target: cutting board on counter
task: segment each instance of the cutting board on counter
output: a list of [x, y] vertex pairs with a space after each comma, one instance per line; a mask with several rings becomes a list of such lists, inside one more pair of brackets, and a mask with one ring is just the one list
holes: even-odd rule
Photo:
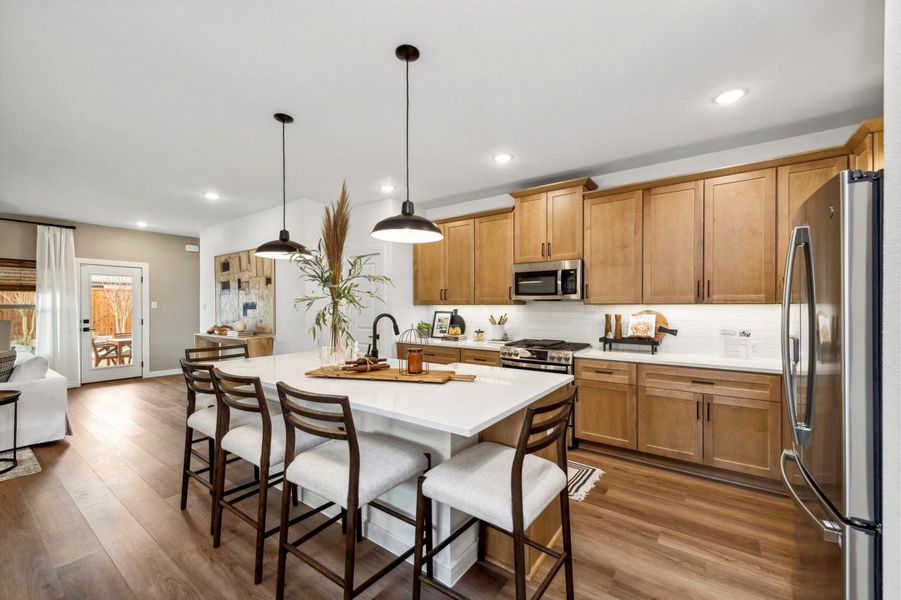
[[320, 368], [305, 373], [306, 376], [312, 377], [365, 380], [372, 381], [389, 381], [419, 383], [443, 384], [449, 381], [474, 381], [477, 376], [473, 375], [458, 374], [454, 371], [446, 370], [432, 370], [428, 373], [416, 375], [402, 374], [398, 368], [381, 369], [367, 372], [344, 371], [332, 369]]

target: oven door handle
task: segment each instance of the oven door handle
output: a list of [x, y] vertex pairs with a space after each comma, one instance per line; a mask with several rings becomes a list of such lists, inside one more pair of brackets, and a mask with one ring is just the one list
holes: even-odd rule
[[502, 367], [514, 368], [530, 370], [539, 370], [559, 372], [565, 374], [569, 374], [569, 367], [566, 365], [559, 365], [538, 363], [515, 360], [516, 359], [503, 358], [501, 362]]

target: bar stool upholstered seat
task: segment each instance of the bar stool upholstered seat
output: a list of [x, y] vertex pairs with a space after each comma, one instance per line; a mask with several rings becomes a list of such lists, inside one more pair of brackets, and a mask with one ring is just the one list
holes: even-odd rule
[[[264, 436], [262, 423], [259, 415], [251, 415], [257, 418], [254, 422], [236, 426], [229, 430], [222, 438], [221, 443], [224, 450], [240, 457], [260, 468]], [[285, 423], [276, 413], [271, 420], [271, 447], [269, 455], [269, 466], [273, 467], [284, 462], [286, 447]], [[298, 432], [295, 436], [295, 453], [302, 453], [322, 443], [324, 439], [304, 432]], [[280, 471], [283, 469], [279, 468], [272, 471]], [[338, 473], [332, 476], [337, 477]]]
[[[486, 442], [477, 444], [432, 469], [423, 482], [422, 491], [425, 496], [437, 502], [451, 506], [480, 520], [509, 531], [513, 529], [511, 478], [516, 449], [499, 444]], [[557, 464], [535, 455], [525, 455], [522, 468], [523, 510], [524, 527], [528, 527], [542, 512], [567, 487], [567, 477]]]
[[[214, 404], [213, 406], [197, 410], [190, 415], [187, 420], [187, 426], [192, 429], [197, 431], [210, 438], [215, 439], [218, 408]], [[256, 415], [235, 411], [231, 411], [230, 421], [233, 426], [249, 425], [260, 418]], [[213, 402], [215, 402], [215, 396], [213, 396]]]
[[[362, 507], [402, 483], [419, 475], [428, 468], [427, 459], [422, 449], [386, 435], [359, 432], [358, 436], [360, 462], [359, 471], [358, 505]], [[343, 440], [331, 440], [311, 450], [297, 454], [285, 473], [285, 478], [299, 487], [311, 491], [343, 508], [347, 508], [350, 460], [348, 443]], [[298, 439], [304, 433], [298, 430]]]

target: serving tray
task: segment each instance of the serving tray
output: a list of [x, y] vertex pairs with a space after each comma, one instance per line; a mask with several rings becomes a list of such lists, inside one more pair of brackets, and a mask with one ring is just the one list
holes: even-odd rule
[[396, 368], [379, 369], [367, 372], [358, 372], [323, 368], [319, 368], [305, 373], [306, 376], [312, 377], [363, 380], [442, 384], [451, 381], [474, 381], [477, 376], [473, 375], [458, 374], [454, 371], [433, 369], [428, 373], [416, 375], [403, 374]]

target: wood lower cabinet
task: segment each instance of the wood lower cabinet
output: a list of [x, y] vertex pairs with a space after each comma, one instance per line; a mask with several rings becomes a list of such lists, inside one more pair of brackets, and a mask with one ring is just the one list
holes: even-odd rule
[[848, 168], [848, 156], [842, 155], [833, 158], [794, 164], [778, 168], [777, 175], [777, 274], [776, 295], [781, 295], [784, 285], [784, 269], [787, 247], [792, 227], [793, 216], [802, 203], [814, 192], [836, 174]]
[[585, 303], [640, 303], [642, 295], [642, 191], [593, 197], [585, 201], [584, 209], [585, 273]]
[[703, 399], [701, 394], [672, 390], [638, 387], [638, 450], [689, 462], [699, 463], [703, 461], [703, 430], [702, 409]]
[[775, 303], [776, 231], [776, 170], [771, 168], [705, 180], [704, 199], [705, 212], [704, 221], [704, 265], [705, 283], [703, 292], [706, 302], [729, 303]]
[[603, 444], [632, 449], [637, 449], [637, 393], [634, 385], [578, 380], [578, 398], [575, 410], [575, 432], [577, 438]]
[[781, 403], [711, 395], [704, 395], [704, 463], [711, 466], [768, 478], [779, 479], [778, 463], [782, 445], [781, 414]]
[[643, 205], [643, 303], [694, 303], [703, 301], [702, 283], [703, 277], [703, 182], [696, 181], [645, 190]]
[[483, 350], [464, 348], [460, 350], [461, 359], [460, 362], [479, 365], [490, 366], [500, 366], [500, 356], [499, 351]]
[[513, 213], [509, 212], [501, 214], [475, 218], [475, 272], [474, 299], [475, 304], [512, 304], [513, 225]]
[[[435, 364], [450, 364], [460, 362], [460, 349], [437, 346], [424, 345], [422, 346], [414, 346], [422, 348], [424, 361]], [[413, 345], [397, 343], [396, 346], [397, 358], [406, 359], [407, 352]]]

